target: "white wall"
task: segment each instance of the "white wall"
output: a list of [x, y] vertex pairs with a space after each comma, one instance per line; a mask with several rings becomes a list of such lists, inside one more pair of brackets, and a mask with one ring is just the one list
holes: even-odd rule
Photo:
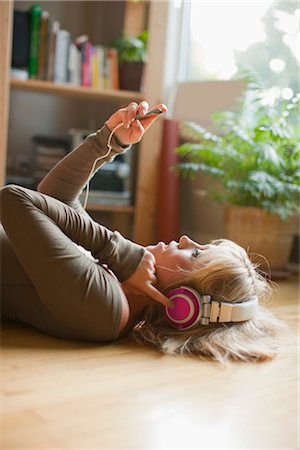
[[[196, 82], [178, 83], [177, 88], [174, 93], [174, 105], [172, 111], [172, 117], [179, 121], [193, 121], [198, 123], [207, 128], [211, 126], [210, 116], [214, 112], [224, 111], [231, 107], [234, 102], [241, 94], [244, 87], [244, 83], [239, 81], [213, 81], [209, 82]], [[204, 243], [214, 239], [224, 237], [223, 209], [222, 205], [212, 202], [207, 195], [207, 191], [212, 183], [211, 178], [199, 172], [194, 180], [180, 179], [180, 199], [181, 221], [180, 226], [182, 234], [187, 234], [199, 242]]]

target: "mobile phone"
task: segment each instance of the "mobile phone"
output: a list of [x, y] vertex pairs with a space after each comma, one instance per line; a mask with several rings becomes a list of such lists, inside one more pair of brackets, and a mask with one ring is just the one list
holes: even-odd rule
[[143, 116], [139, 115], [136, 115], [135, 120], [142, 120], [146, 118], [151, 115], [158, 115], [163, 113], [163, 111], [161, 109], [157, 108], [156, 109], [150, 110], [147, 114]]

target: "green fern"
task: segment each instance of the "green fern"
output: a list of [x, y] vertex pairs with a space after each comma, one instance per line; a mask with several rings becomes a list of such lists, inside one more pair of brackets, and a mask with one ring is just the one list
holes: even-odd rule
[[211, 188], [209, 193], [214, 200], [231, 204], [256, 207], [262, 208], [285, 218], [299, 212], [300, 176], [299, 112], [300, 98], [299, 93], [289, 101], [279, 100], [272, 106], [265, 105], [262, 101], [264, 92], [261, 86], [253, 80], [248, 81], [247, 89], [242, 101], [237, 104], [233, 110], [212, 115], [213, 131], [209, 131], [198, 124], [191, 122], [185, 122], [181, 124], [180, 129], [181, 137], [184, 143], [176, 149], [181, 158], [178, 169], [183, 177], [195, 177], [196, 173], [201, 172], [206, 173], [219, 182], [221, 190]]

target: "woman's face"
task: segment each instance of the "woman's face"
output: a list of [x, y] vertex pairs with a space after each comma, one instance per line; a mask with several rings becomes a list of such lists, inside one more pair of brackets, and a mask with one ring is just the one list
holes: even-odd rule
[[156, 274], [158, 282], [158, 287], [164, 288], [179, 281], [182, 274], [182, 279], [186, 276], [186, 272], [191, 270], [197, 260], [201, 255], [201, 254], [212, 246], [211, 244], [201, 245], [192, 240], [188, 237], [184, 235], [178, 240], [180, 242], [172, 241], [168, 244], [161, 242], [155, 245], [149, 246], [146, 248], [155, 256], [156, 262]]

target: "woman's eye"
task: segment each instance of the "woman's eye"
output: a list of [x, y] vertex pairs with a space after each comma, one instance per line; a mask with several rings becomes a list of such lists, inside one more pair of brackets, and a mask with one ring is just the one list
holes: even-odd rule
[[193, 258], [195, 258], [199, 257], [201, 252], [200, 251], [200, 250], [196, 248], [197, 249], [194, 249], [192, 254]]

